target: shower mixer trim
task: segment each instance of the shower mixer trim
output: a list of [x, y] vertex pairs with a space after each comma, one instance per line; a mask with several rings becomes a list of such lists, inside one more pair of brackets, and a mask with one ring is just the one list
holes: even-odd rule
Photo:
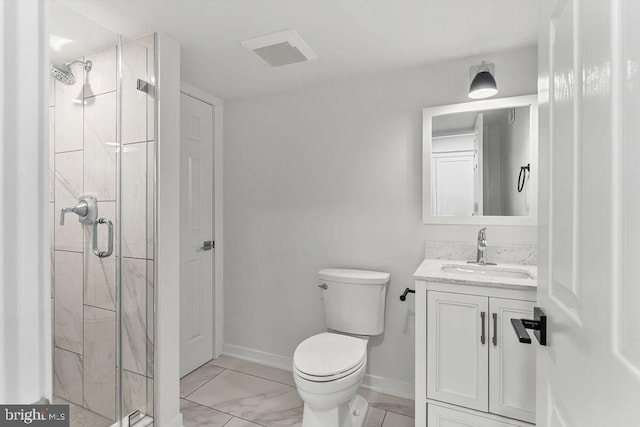
[[75, 213], [79, 218], [79, 222], [83, 224], [91, 224], [97, 219], [97, 201], [96, 197], [89, 195], [80, 196], [77, 206], [60, 209], [60, 225], [64, 227], [65, 221], [65, 215], [68, 213]]

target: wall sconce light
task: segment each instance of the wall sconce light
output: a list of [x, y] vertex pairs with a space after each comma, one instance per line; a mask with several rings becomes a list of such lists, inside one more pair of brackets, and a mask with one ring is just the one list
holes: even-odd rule
[[498, 93], [496, 81], [493, 75], [494, 71], [494, 64], [487, 64], [483, 60], [479, 67], [471, 67], [470, 72], [470, 78], [472, 79], [469, 90], [468, 96], [473, 99], [477, 99], [488, 98]]

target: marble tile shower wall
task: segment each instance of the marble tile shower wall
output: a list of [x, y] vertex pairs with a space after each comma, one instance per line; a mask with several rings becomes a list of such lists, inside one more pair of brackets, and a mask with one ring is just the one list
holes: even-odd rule
[[[74, 215], [68, 215], [64, 227], [59, 224], [59, 209], [76, 205], [79, 195], [90, 194], [98, 198], [98, 216], [111, 219], [117, 232], [117, 209], [122, 208], [122, 368], [123, 414], [136, 409], [153, 414], [153, 262], [154, 128], [153, 99], [136, 89], [136, 79], [148, 79], [153, 71], [153, 37], [149, 36], [123, 45], [122, 104], [118, 106], [117, 47], [110, 47], [78, 59], [93, 61], [93, 69], [86, 73], [79, 63], [71, 67], [78, 80], [72, 87], [52, 80], [50, 86], [50, 212], [52, 227], [52, 288], [54, 364], [54, 394], [112, 420], [116, 418], [117, 362], [117, 247], [111, 257], [100, 259], [93, 254], [91, 247], [92, 229], [79, 223]], [[99, 226], [99, 240], [101, 247], [107, 244], [107, 227]], [[116, 144], [119, 125], [124, 145], [121, 154]], [[120, 154], [122, 159], [121, 166], [122, 192], [118, 193]], [[118, 123], [118, 108], [122, 108], [122, 123]]]

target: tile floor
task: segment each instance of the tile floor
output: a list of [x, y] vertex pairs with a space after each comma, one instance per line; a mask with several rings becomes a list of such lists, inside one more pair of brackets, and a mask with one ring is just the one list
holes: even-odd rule
[[[299, 426], [302, 420], [303, 404], [297, 393], [291, 372], [273, 368], [224, 356], [211, 361], [184, 377], [180, 382], [181, 410], [183, 414], [185, 427], [246, 427], [269, 426]], [[361, 389], [361, 394], [369, 401], [370, 408], [364, 427], [407, 427], [414, 426], [414, 402], [388, 395], [367, 390]]]
[[89, 410], [59, 397], [53, 396], [53, 404], [68, 404], [70, 408], [69, 407], [70, 426], [75, 427], [110, 427], [114, 422]]

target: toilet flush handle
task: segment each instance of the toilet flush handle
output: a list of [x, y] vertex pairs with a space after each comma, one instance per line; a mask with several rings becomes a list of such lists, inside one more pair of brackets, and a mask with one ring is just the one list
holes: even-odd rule
[[317, 286], [324, 290], [327, 290], [328, 289], [328, 285], [325, 283], [321, 283], [323, 284], [318, 284]]

